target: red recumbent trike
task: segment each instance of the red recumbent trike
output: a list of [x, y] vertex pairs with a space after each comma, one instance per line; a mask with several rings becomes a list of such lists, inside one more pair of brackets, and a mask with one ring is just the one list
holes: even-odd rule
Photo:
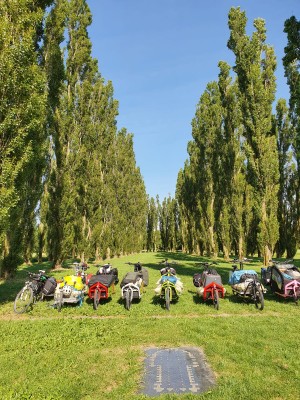
[[118, 283], [118, 272], [117, 268], [112, 268], [110, 264], [106, 264], [101, 267], [95, 275], [89, 276], [87, 277], [88, 293], [88, 297], [93, 300], [93, 305], [95, 310], [97, 310], [100, 300], [106, 299], [110, 296], [109, 289], [112, 286], [112, 293], [115, 293], [114, 285]]
[[219, 297], [224, 298], [225, 294], [225, 289], [222, 283], [221, 277], [216, 270], [210, 267], [217, 264], [215, 262], [211, 263], [203, 262], [196, 265], [200, 265], [205, 269], [200, 273], [194, 274], [193, 279], [193, 283], [196, 288], [196, 291], [199, 296], [202, 296], [204, 301], [212, 300], [214, 308], [219, 309]]

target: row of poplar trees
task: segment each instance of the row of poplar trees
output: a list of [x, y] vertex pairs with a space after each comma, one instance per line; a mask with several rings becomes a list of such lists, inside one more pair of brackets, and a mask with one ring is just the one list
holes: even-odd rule
[[88, 35], [88, 28], [93, 20], [86, 0], [8, 0], [0, 4], [0, 204], [0, 271], [2, 276], [13, 274], [21, 259], [28, 261], [34, 249], [40, 257], [45, 253], [56, 267], [68, 257], [78, 257], [85, 260], [89, 257], [102, 258], [137, 251], [143, 247], [146, 235], [147, 197], [143, 180], [135, 159], [132, 136], [125, 129], [117, 130], [118, 103], [113, 97], [113, 87], [111, 81], [105, 82], [99, 71], [97, 61], [91, 57], [91, 42]]
[[241, 259], [250, 254], [257, 254], [263, 257], [266, 265], [276, 251], [277, 256], [294, 257], [299, 243], [300, 211], [300, 52], [300, 23], [294, 16], [287, 20], [283, 28], [287, 35], [287, 44], [283, 61], [285, 73], [290, 90], [289, 105], [284, 99], [280, 99], [275, 106], [276, 82], [274, 73], [276, 68], [276, 59], [273, 48], [266, 43], [266, 32], [265, 21], [259, 18], [254, 21], [254, 30], [251, 36], [246, 34], [247, 19], [245, 13], [238, 8], [231, 8], [228, 17], [230, 34], [227, 46], [235, 55], [235, 64], [232, 68], [226, 62], [220, 61], [218, 80], [208, 83], [204, 92], [200, 98], [192, 124], [192, 139], [188, 144], [188, 159], [178, 175], [176, 191], [176, 197], [179, 208], [180, 232], [182, 246], [185, 251], [216, 256], [221, 250], [227, 260], [233, 253]]

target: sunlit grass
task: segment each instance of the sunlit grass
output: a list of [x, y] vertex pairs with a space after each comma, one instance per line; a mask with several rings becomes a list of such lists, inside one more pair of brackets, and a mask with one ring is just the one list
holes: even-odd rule
[[[82, 307], [65, 305], [60, 313], [52, 307], [53, 299], [37, 303], [29, 313], [19, 316], [13, 313], [13, 299], [26, 277], [25, 269], [38, 270], [40, 266], [23, 267], [14, 280], [1, 283], [0, 288], [0, 327], [1, 331], [0, 354], [0, 391], [2, 399], [110, 399], [114, 400], [147, 398], [138, 394], [143, 376], [143, 365], [144, 349], [148, 347], [175, 347], [186, 346], [201, 347], [216, 376], [217, 386], [204, 395], [162, 395], [160, 399], [270, 399], [277, 400], [296, 399], [299, 394], [299, 382], [300, 372], [297, 342], [297, 333], [299, 329], [299, 308], [291, 301], [284, 301], [268, 293], [266, 297], [264, 311], [258, 311], [252, 303], [246, 303], [232, 295], [227, 282], [231, 264], [220, 262], [218, 268], [227, 291], [225, 299], [220, 299], [220, 310], [216, 311], [211, 304], [205, 303], [197, 296], [192, 281], [192, 275], [199, 270], [194, 264], [201, 258], [176, 254], [143, 254], [110, 260], [111, 264], [118, 269], [120, 278], [132, 268], [124, 263], [140, 261], [149, 271], [150, 282], [140, 302], [133, 303], [130, 312], [126, 310], [120, 296], [120, 286], [116, 286], [116, 292], [95, 311], [87, 298]], [[163, 304], [155, 297], [154, 289], [159, 276], [159, 263], [165, 256], [178, 262], [175, 267], [184, 284], [184, 292], [177, 303], [171, 305], [170, 313], [166, 311]], [[52, 273], [57, 279], [67, 274], [67, 270]], [[255, 262], [250, 265], [260, 273], [261, 263]], [[91, 266], [90, 271], [95, 272], [97, 267]]]

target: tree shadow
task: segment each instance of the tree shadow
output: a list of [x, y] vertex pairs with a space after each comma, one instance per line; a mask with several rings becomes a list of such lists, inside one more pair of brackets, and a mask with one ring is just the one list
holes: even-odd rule
[[0, 305], [14, 300], [17, 294], [21, 289], [24, 285], [28, 278], [28, 272], [37, 273], [41, 270], [44, 270], [47, 275], [51, 276], [51, 262], [46, 262], [41, 265], [40, 263], [29, 265], [24, 266], [18, 270], [14, 277], [9, 278], [3, 281], [2, 281], [0, 293]]
[[[152, 298], [151, 304], [152, 304], [156, 306], [160, 306], [162, 309], [166, 309], [165, 300], [161, 297], [158, 295], [154, 295]], [[178, 302], [179, 298], [175, 299], [174, 298], [171, 302], [171, 306], [173, 303], [174, 305]]]

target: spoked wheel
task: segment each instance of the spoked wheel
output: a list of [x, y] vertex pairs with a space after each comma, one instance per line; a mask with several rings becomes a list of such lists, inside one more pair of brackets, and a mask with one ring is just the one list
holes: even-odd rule
[[213, 300], [214, 308], [218, 310], [219, 310], [219, 294], [217, 289], [215, 288], [213, 292]]
[[256, 293], [255, 294], [255, 305], [259, 310], [263, 310], [264, 306], [264, 298], [263, 293], [260, 287], [256, 288], [255, 289]]
[[298, 302], [299, 298], [296, 292], [293, 297], [294, 299], [295, 305], [298, 305]]
[[14, 311], [19, 314], [24, 313], [30, 307], [33, 302], [33, 291], [31, 287], [26, 287], [22, 289], [21, 290], [17, 295], [14, 302]]
[[129, 289], [127, 289], [125, 293], [125, 306], [127, 310], [130, 310], [132, 300], [131, 297], [131, 290]]
[[56, 303], [56, 307], [59, 313], [61, 311], [63, 303], [63, 293], [60, 292], [58, 295], [58, 297]]
[[171, 310], [170, 309], [171, 289], [172, 288], [168, 287], [165, 290], [165, 302], [167, 311]]
[[94, 305], [93, 303], [94, 310], [97, 310], [99, 303], [100, 296], [100, 292], [99, 289], [95, 289], [94, 294]]

